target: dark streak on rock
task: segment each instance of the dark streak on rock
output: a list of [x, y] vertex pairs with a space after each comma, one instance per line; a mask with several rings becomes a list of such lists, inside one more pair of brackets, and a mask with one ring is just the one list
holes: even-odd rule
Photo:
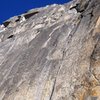
[[13, 38], [15, 36], [13, 35], [9, 35], [11, 36], [7, 37], [7, 39]]

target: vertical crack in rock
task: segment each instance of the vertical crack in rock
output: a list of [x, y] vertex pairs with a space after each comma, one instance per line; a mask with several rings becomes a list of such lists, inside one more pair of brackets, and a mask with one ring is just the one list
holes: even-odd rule
[[62, 63], [64, 59], [65, 53], [65, 48], [62, 53], [64, 53], [62, 55], [62, 59], [60, 60], [60, 64], [57, 72], [55, 77], [54, 84], [53, 84], [51, 93], [50, 98], [49, 100], [52, 100], [53, 95], [55, 91], [57, 78], [59, 78], [58, 75], [60, 71], [62, 64]]
[[55, 89], [56, 81], [56, 77], [54, 81], [54, 82], [51, 93], [50, 98], [49, 100], [52, 100], [52, 97]]

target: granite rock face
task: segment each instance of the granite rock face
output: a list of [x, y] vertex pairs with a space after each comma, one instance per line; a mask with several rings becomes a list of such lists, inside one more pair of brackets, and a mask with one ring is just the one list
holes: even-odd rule
[[4, 22], [0, 27], [0, 100], [100, 100], [100, 0], [75, 0], [63, 5], [59, 5], [55, 4], [41, 8], [33, 9], [29, 11], [24, 14], [14, 17]]

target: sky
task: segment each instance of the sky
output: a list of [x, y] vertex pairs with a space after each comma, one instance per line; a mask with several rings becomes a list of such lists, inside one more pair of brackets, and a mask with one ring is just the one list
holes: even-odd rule
[[31, 9], [40, 7], [44, 7], [44, 6], [56, 3], [58, 4], [62, 4], [67, 2], [71, 0], [0, 0], [0, 24], [3, 23], [3, 22], [11, 17], [16, 16], [14, 15], [19, 15]]

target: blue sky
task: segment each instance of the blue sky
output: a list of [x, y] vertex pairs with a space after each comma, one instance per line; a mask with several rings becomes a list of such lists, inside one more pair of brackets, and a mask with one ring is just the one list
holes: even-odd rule
[[65, 3], [71, 0], [0, 0], [0, 23], [1, 23], [11, 17], [17, 15], [24, 13], [24, 12], [33, 8], [41, 7], [44, 6], [49, 5], [54, 3], [61, 4]]

